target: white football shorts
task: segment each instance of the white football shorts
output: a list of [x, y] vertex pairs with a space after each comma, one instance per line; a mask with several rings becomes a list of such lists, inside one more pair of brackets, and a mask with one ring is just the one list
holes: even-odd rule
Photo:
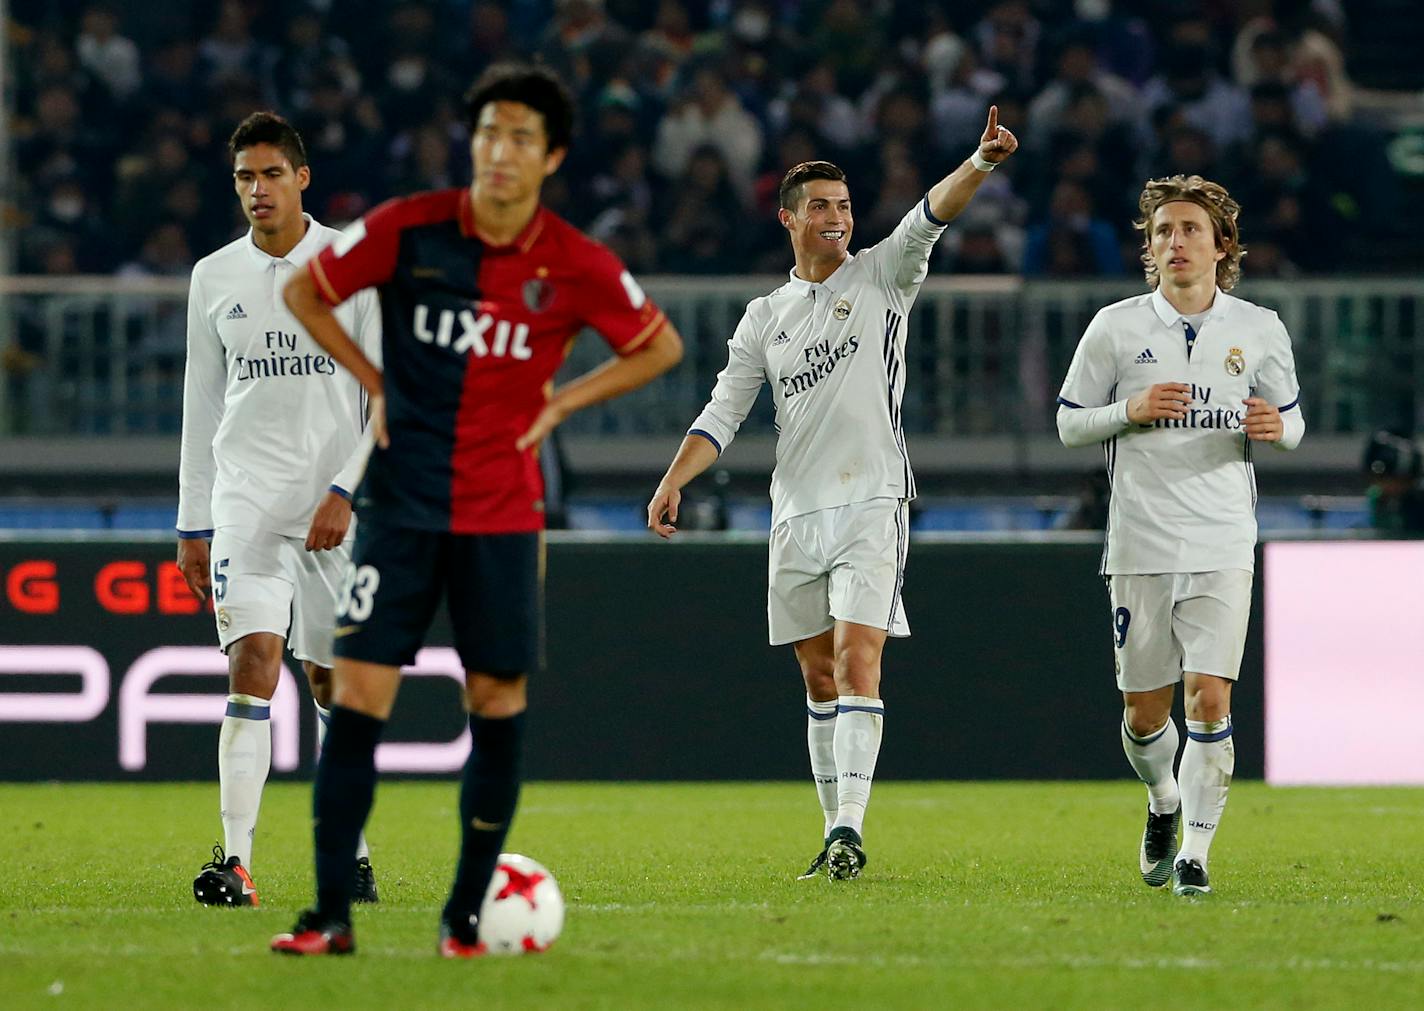
[[256, 632], [271, 632], [286, 639], [294, 657], [329, 668], [333, 665], [333, 632], [336, 604], [350, 565], [351, 539], [334, 549], [310, 552], [304, 548], [304, 538], [289, 537], [255, 528], [230, 526], [216, 529], [211, 546], [211, 578], [219, 643], [224, 652], [238, 639]]
[[1235, 681], [1239, 675], [1250, 614], [1253, 573], [1247, 570], [1231, 569], [1208, 572], [1190, 573], [1112, 575], [1108, 576], [1117, 685], [1122, 692], [1152, 691], [1179, 682], [1184, 672], [1207, 674]]
[[768, 594], [769, 641], [774, 646], [814, 637], [832, 627], [837, 620], [886, 629], [891, 636], [906, 637], [911, 634], [901, 599], [909, 536], [908, 504], [904, 499], [878, 498], [791, 517], [774, 528], [770, 534]]

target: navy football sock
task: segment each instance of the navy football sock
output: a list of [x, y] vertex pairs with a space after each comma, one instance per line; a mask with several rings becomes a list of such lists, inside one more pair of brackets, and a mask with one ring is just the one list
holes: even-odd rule
[[316, 775], [313, 799], [314, 833], [318, 911], [326, 917], [349, 922], [358, 838], [373, 805], [376, 778], [375, 752], [386, 721], [334, 704]]
[[469, 719], [472, 737], [472, 750], [464, 769], [460, 799], [462, 846], [454, 884], [444, 912], [447, 922], [462, 925], [468, 916], [477, 915], [493, 873], [515, 811], [520, 785], [520, 761], [525, 717], [523, 712], [510, 717], [488, 719], [472, 714]]

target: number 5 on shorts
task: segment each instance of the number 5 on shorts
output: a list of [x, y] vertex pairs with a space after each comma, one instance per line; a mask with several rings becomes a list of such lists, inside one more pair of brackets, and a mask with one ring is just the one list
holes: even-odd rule
[[370, 615], [373, 607], [374, 597], [380, 583], [380, 574], [373, 565], [364, 565], [349, 569], [338, 609], [338, 618], [349, 619], [354, 622], [364, 622]]
[[1121, 649], [1125, 644], [1131, 620], [1130, 611], [1125, 607], [1119, 607], [1114, 611], [1113, 620], [1115, 635], [1115, 648]]

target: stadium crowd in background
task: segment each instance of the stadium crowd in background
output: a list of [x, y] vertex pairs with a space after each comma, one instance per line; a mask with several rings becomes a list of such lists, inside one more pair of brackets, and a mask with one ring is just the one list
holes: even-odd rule
[[274, 108], [301, 129], [316, 167], [307, 203], [320, 220], [340, 226], [391, 196], [457, 184], [469, 172], [467, 140], [451, 95], [501, 55], [535, 55], [575, 84], [581, 110], [570, 162], [544, 189], [548, 205], [607, 244], [636, 272], [713, 273], [784, 270], [787, 256], [775, 216], [777, 184], [788, 165], [814, 158], [833, 159], [857, 179], [858, 247], [878, 241], [931, 183], [921, 166], [974, 146], [985, 106], [993, 103], [1032, 140], [947, 232], [930, 271], [1065, 277], [1132, 275], [1139, 243], [1128, 228], [1140, 179], [1181, 171], [1220, 179], [1257, 210], [1249, 240], [1251, 277], [1392, 267], [1389, 238], [1402, 224], [1391, 212], [1388, 166], [1352, 114], [1353, 85], [1346, 75], [1346, 6], [1336, 0], [1221, 2], [989, 0], [931, 3], [902, 0], [647, 0], [297, 0], [291, 4], [205, 0], [176, 8], [67, 0], [13, 0], [9, 27], [14, 85], [12, 221], [20, 226], [19, 272], [186, 276], [198, 252], [220, 245], [247, 227], [213, 177], [228, 173], [221, 141], [253, 109]]

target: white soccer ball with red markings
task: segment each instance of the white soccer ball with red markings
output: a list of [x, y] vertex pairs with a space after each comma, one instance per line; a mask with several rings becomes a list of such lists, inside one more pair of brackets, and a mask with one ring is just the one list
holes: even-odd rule
[[564, 900], [556, 880], [546, 867], [527, 857], [516, 854], [501, 854], [480, 912], [478, 923], [478, 936], [491, 955], [513, 955], [544, 951], [556, 940], [562, 929], [565, 911]]

